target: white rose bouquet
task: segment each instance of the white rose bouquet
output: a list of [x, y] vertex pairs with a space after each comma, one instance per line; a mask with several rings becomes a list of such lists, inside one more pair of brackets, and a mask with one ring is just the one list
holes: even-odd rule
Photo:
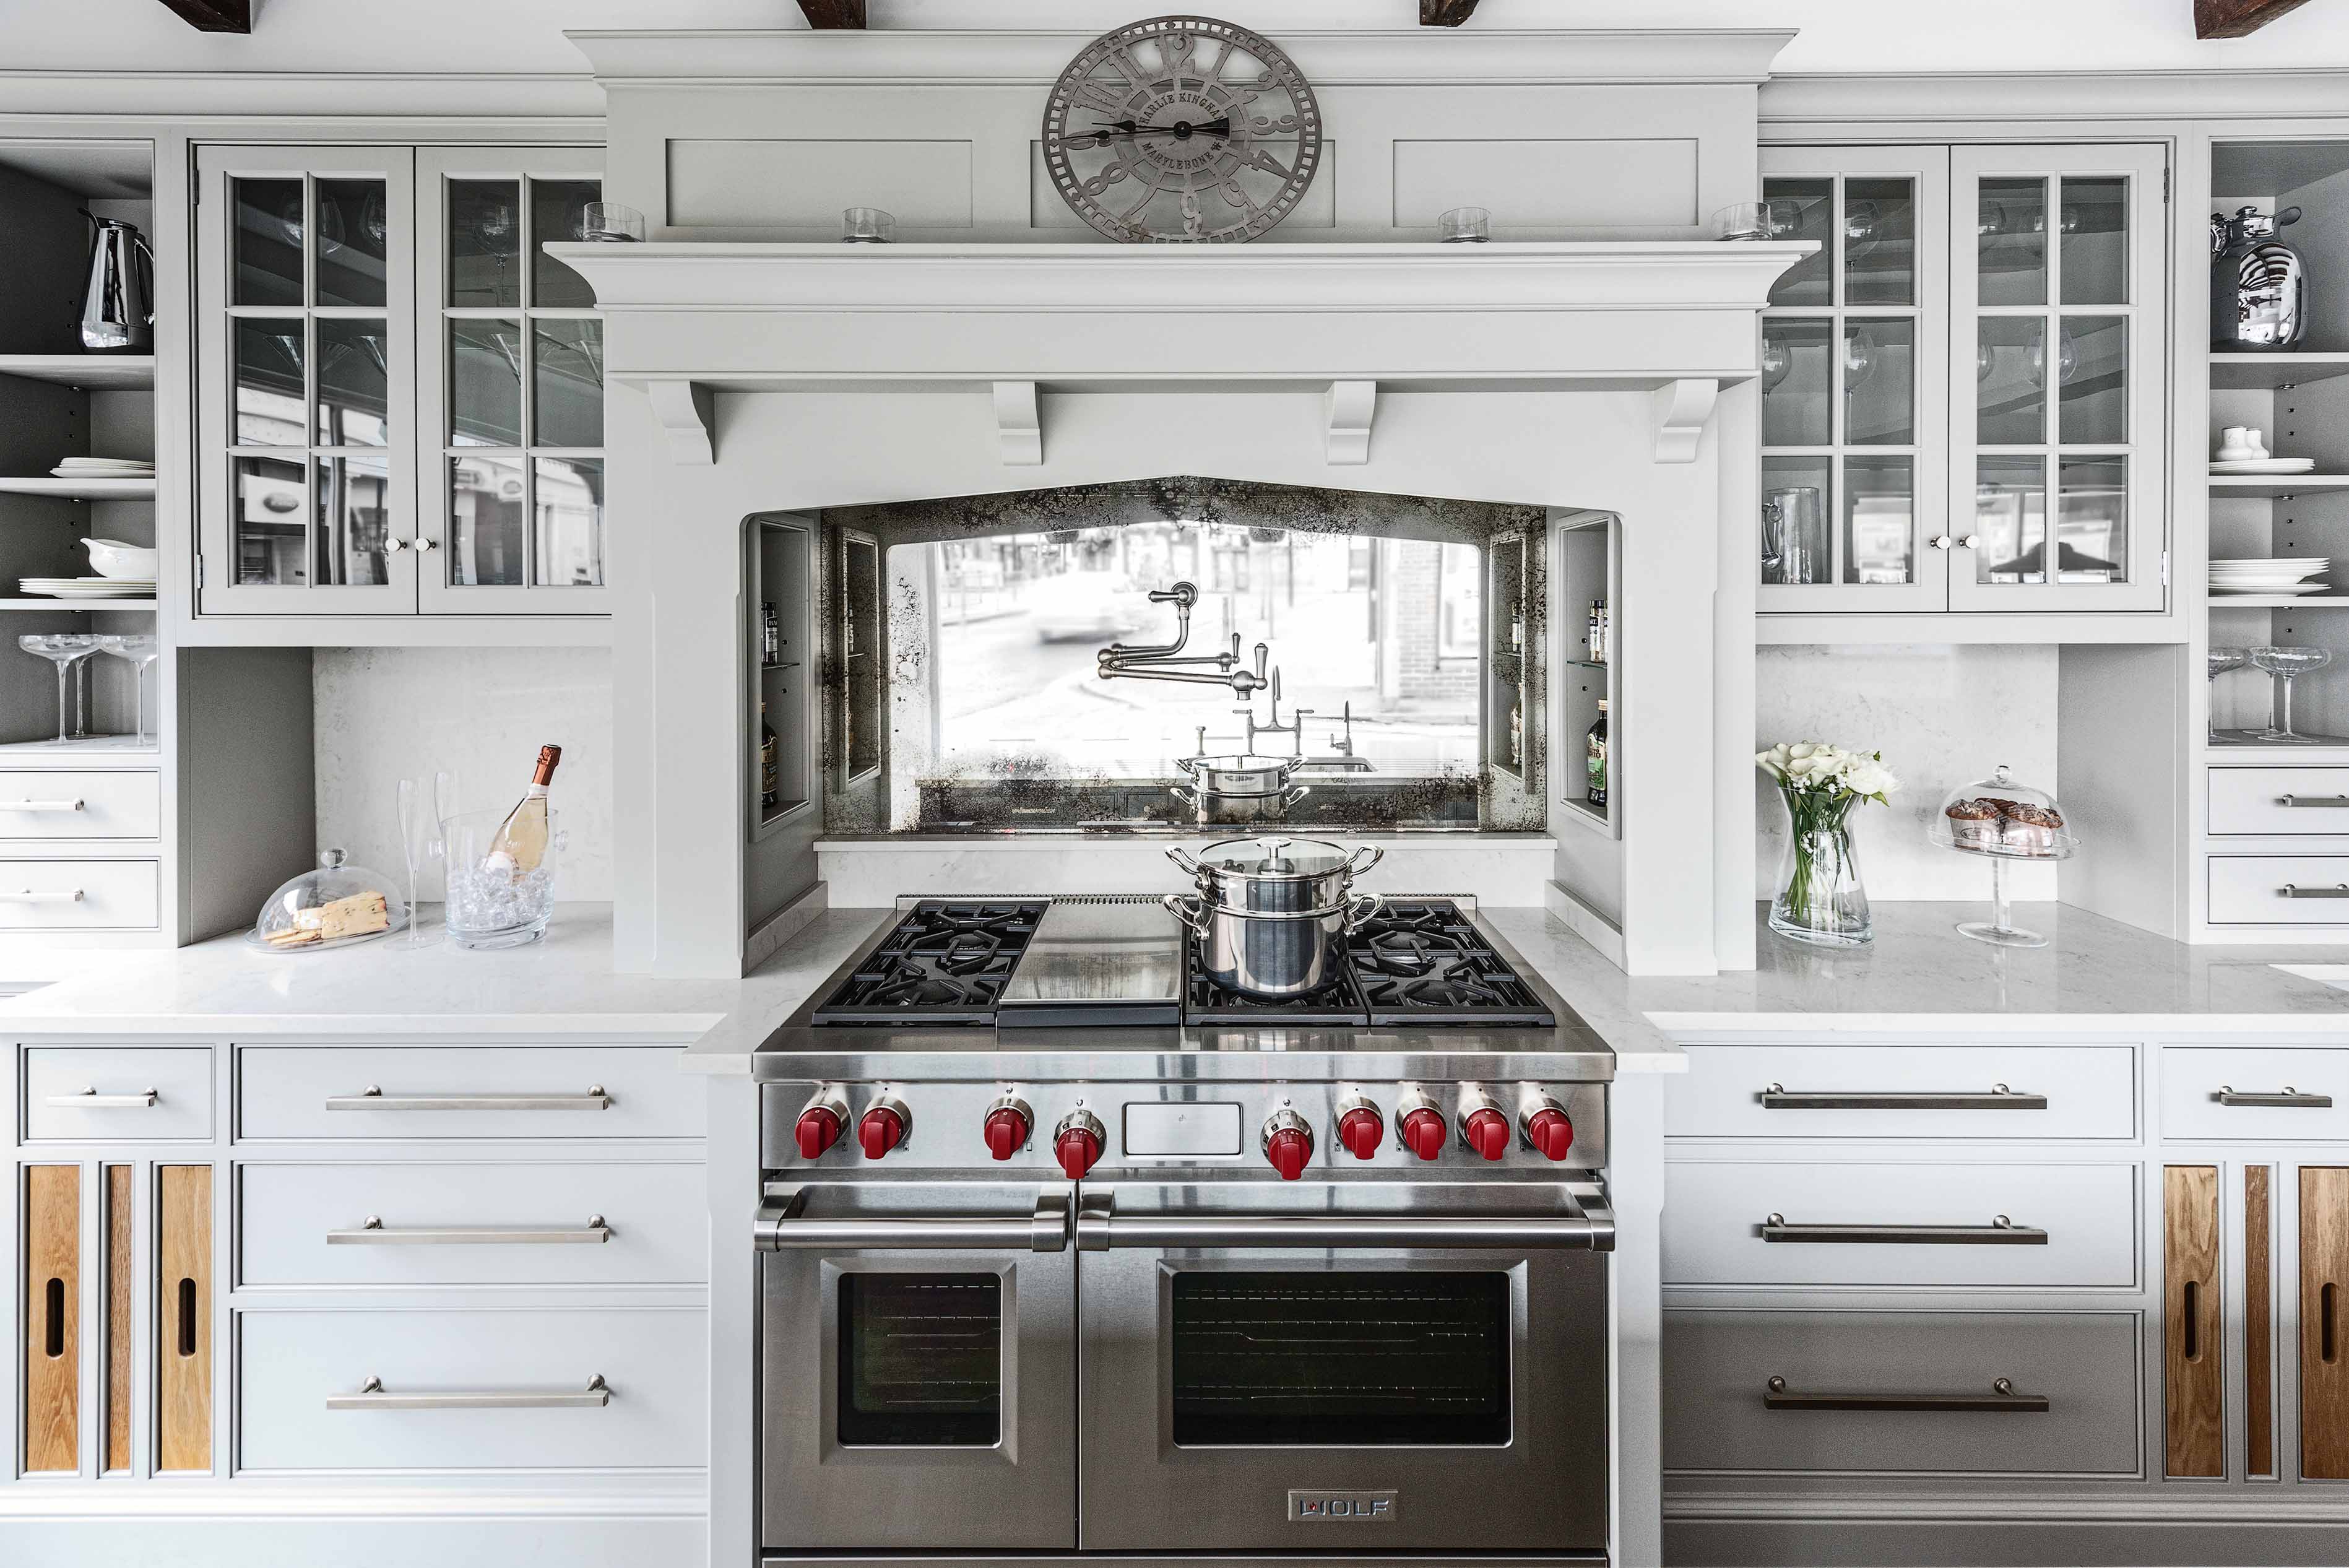
[[1820, 742], [1782, 742], [1756, 754], [1756, 765], [1776, 783], [1789, 815], [1791, 833], [1785, 886], [1774, 900], [1770, 919], [1773, 929], [1799, 939], [1835, 945], [1857, 945], [1871, 939], [1872, 923], [1852, 850], [1848, 824], [1849, 812], [1864, 800], [1887, 805], [1900, 781], [1883, 763], [1881, 752], [1863, 753]]

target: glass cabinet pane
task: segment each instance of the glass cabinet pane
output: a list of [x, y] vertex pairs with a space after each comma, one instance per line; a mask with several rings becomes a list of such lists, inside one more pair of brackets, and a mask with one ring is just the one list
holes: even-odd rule
[[1827, 178], [1774, 178], [1764, 181], [1764, 195], [1769, 210], [1770, 237], [1776, 240], [1814, 242], [1821, 248], [1782, 274], [1769, 294], [1768, 304], [1775, 306], [1823, 306], [1834, 304], [1834, 180]]
[[526, 491], [523, 461], [518, 458], [469, 454], [450, 461], [450, 583], [460, 586], [520, 586], [524, 583]]
[[509, 180], [451, 180], [448, 186], [449, 214], [447, 271], [449, 305], [455, 306], [518, 307], [522, 303], [522, 224], [519, 182]]
[[1906, 456], [1848, 458], [1844, 462], [1843, 581], [1857, 584], [1898, 585], [1913, 581], [1914, 515], [1913, 459]]
[[241, 584], [298, 586], [307, 582], [305, 462], [299, 459], [239, 455], [233, 462], [236, 580]]
[[603, 443], [603, 323], [595, 319], [538, 318], [533, 342], [535, 444], [554, 447], [600, 447]]
[[2062, 304], [2070, 305], [2114, 305], [2129, 303], [2128, 181], [2125, 178], [2065, 178], [2062, 181], [2059, 213]]
[[1832, 459], [1825, 457], [1765, 457], [1763, 467], [1761, 582], [1771, 585], [1816, 585], [1833, 581], [1826, 506], [1832, 487]]
[[2043, 178], [1985, 178], [1981, 182], [1976, 218], [1978, 299], [1984, 307], [2042, 305], [2047, 303], [2047, 181]]
[[1766, 318], [1761, 363], [1764, 446], [1825, 446], [1831, 441], [1830, 416], [1833, 379], [1830, 355], [1833, 324], [1828, 318]]
[[2064, 459], [2058, 463], [2057, 565], [2058, 581], [2085, 583], [2117, 582], [2127, 580], [2127, 458], [2116, 455]]
[[521, 404], [523, 337], [518, 319], [460, 318], [448, 322], [450, 427], [450, 441], [451, 445], [518, 446], [523, 442]]
[[533, 180], [530, 182], [533, 232], [532, 306], [543, 308], [591, 308], [595, 303], [592, 288], [577, 271], [544, 253], [543, 246], [551, 243], [570, 243], [585, 238], [585, 207], [600, 197], [600, 182], [593, 180]]
[[1843, 353], [1846, 418], [1846, 444], [1909, 445], [1915, 443], [1914, 322], [1908, 317], [1866, 318], [1850, 317], [1846, 319]]
[[352, 457], [336, 456], [318, 459], [316, 476], [318, 511], [316, 582], [345, 586], [378, 586], [388, 582], [386, 545], [388, 535], [389, 483], [385, 458], [372, 456]]
[[2045, 319], [2039, 317], [1985, 317], [1980, 320], [1976, 358], [1976, 442], [1984, 446], [2037, 444], [2046, 441], [2044, 349]]
[[1854, 176], [1846, 180], [1843, 229], [1846, 303], [1852, 305], [1914, 305], [1915, 297], [1917, 230], [1915, 181], [1906, 178], [1865, 178]]
[[316, 182], [316, 303], [320, 306], [384, 308], [387, 303], [388, 213], [384, 181], [321, 179]]
[[1977, 581], [1983, 583], [2044, 583], [2045, 459], [2033, 455], [1980, 458], [1978, 466], [1971, 554], [1976, 563]]
[[305, 202], [304, 181], [297, 179], [237, 179], [230, 182], [234, 192], [234, 274], [231, 303], [241, 306], [300, 306], [304, 301], [304, 262]]
[[2122, 317], [2065, 317], [2059, 318], [2057, 356], [2059, 384], [2058, 438], [2064, 444], [2123, 444], [2127, 439], [2127, 320]]
[[316, 325], [318, 371], [316, 441], [324, 446], [382, 446], [388, 444], [387, 327], [381, 318], [321, 318]]
[[837, 1441], [848, 1447], [988, 1447], [1000, 1441], [1004, 1380], [1002, 1277], [993, 1273], [908, 1273], [850, 1272], [841, 1274], [838, 1291]]
[[304, 400], [306, 394], [304, 364], [304, 321], [300, 318], [244, 318], [233, 321], [232, 338], [234, 382], [234, 441], [244, 445], [291, 446], [304, 443]]
[[605, 467], [602, 458], [536, 459], [533, 488], [536, 580], [541, 586], [593, 587], [603, 584], [601, 551]]

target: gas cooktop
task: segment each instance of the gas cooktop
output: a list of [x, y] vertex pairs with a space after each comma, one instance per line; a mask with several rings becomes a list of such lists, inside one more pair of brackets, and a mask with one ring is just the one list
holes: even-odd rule
[[878, 946], [871, 950], [816, 1010], [811, 1022], [820, 1024], [892, 1023], [905, 1022], [988, 1023], [994, 1021], [997, 1003], [1050, 906], [1047, 900], [926, 900], [916, 902]]

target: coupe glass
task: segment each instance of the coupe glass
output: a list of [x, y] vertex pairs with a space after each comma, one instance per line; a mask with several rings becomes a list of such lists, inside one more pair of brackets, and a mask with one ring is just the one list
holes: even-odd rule
[[[2208, 651], [2208, 675], [2212, 683], [2222, 674], [2246, 667], [2250, 661], [2249, 649], [2240, 647], [2212, 647]], [[2216, 721], [2216, 695], [2214, 683], [2212, 690], [2209, 736], [2215, 742], [2223, 735]]]
[[131, 663], [134, 670], [136, 738], [141, 747], [154, 743], [154, 738], [150, 734], [145, 715], [144, 692], [146, 671], [160, 655], [157, 638], [152, 635], [108, 635], [98, 638], [99, 649]]
[[2318, 744], [2322, 741], [2297, 733], [2292, 726], [2292, 684], [2296, 677], [2324, 667], [2333, 659], [2330, 650], [2317, 647], [2257, 647], [2248, 650], [2251, 665], [2282, 680], [2281, 723], [2261, 732], [2259, 738], [2269, 742], [2290, 744]]
[[22, 649], [51, 660], [57, 666], [58, 691], [58, 743], [70, 742], [67, 715], [69, 679], [73, 667], [97, 651], [102, 639], [87, 633], [56, 634], [21, 634], [17, 641]]

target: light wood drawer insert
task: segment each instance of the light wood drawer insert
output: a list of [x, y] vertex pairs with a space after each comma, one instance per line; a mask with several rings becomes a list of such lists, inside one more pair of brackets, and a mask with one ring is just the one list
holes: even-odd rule
[[2136, 1314], [1683, 1310], [1664, 1314], [1662, 1371], [1664, 1462], [1669, 1471], [2134, 1475], [2138, 1468], [2137, 1337]]
[[2200, 1140], [2324, 1141], [2349, 1138], [2349, 1049], [2320, 1048], [2180, 1046], [2163, 1049], [2161, 1059], [2161, 1133], [2165, 1138]]
[[255, 1471], [515, 1469], [700, 1467], [707, 1456], [706, 1315], [698, 1310], [533, 1310], [249, 1311], [240, 1314], [242, 1467]]
[[25, 1168], [26, 1263], [24, 1450], [27, 1472], [71, 1472], [78, 1469], [79, 1406], [80, 1168], [71, 1165], [29, 1165]]
[[453, 1164], [291, 1164], [248, 1162], [240, 1170], [242, 1282], [247, 1285], [695, 1283], [706, 1279], [708, 1238], [705, 1168], [699, 1163]]
[[0, 929], [153, 929], [159, 922], [160, 873], [157, 862], [136, 860], [9, 859], [0, 862]]
[[96, 839], [153, 839], [160, 834], [160, 775], [150, 772], [61, 772], [0, 770], [0, 840]]
[[1670, 1137], [1984, 1139], [2127, 1138], [2135, 1133], [2135, 1052], [2130, 1046], [1905, 1046], [1771, 1044], [1689, 1046], [1690, 1072], [1666, 1096], [1666, 1133]]
[[30, 1140], [127, 1141], [210, 1138], [212, 1129], [212, 1056], [208, 1046], [97, 1046], [89, 1047], [35, 1047], [26, 1050], [26, 1135]]
[[2213, 855], [2206, 860], [2209, 922], [2216, 924], [2349, 925], [2349, 856], [2250, 856]]
[[157, 1304], [157, 1420], [159, 1471], [210, 1469], [212, 1410], [212, 1315], [213, 1281], [212, 1168], [208, 1166], [163, 1166], [159, 1170]]
[[106, 1166], [104, 1228], [106, 1250], [104, 1369], [105, 1373], [105, 1471], [129, 1470], [132, 1461], [132, 1407], [135, 1255], [135, 1168], [125, 1164]]
[[2219, 1226], [2219, 1171], [2211, 1166], [2170, 1166], [2163, 1169], [2165, 1428], [2166, 1474], [2174, 1477], [2217, 1477], [2224, 1475], [2224, 1396], [2222, 1289]]
[[2302, 1476], [2311, 1479], [2349, 1480], [2349, 1167], [2302, 1167], [2299, 1172], [2300, 1256], [2300, 1371]]
[[704, 1114], [700, 1084], [679, 1071], [675, 1048], [600, 1048], [481, 1045], [471, 1047], [243, 1047], [239, 1058], [240, 1135], [247, 1138], [604, 1138], [702, 1136]]
[[2130, 1165], [1813, 1162], [1667, 1161], [1662, 1272], [1666, 1284], [2123, 1287], [2136, 1283], [2136, 1168]]

